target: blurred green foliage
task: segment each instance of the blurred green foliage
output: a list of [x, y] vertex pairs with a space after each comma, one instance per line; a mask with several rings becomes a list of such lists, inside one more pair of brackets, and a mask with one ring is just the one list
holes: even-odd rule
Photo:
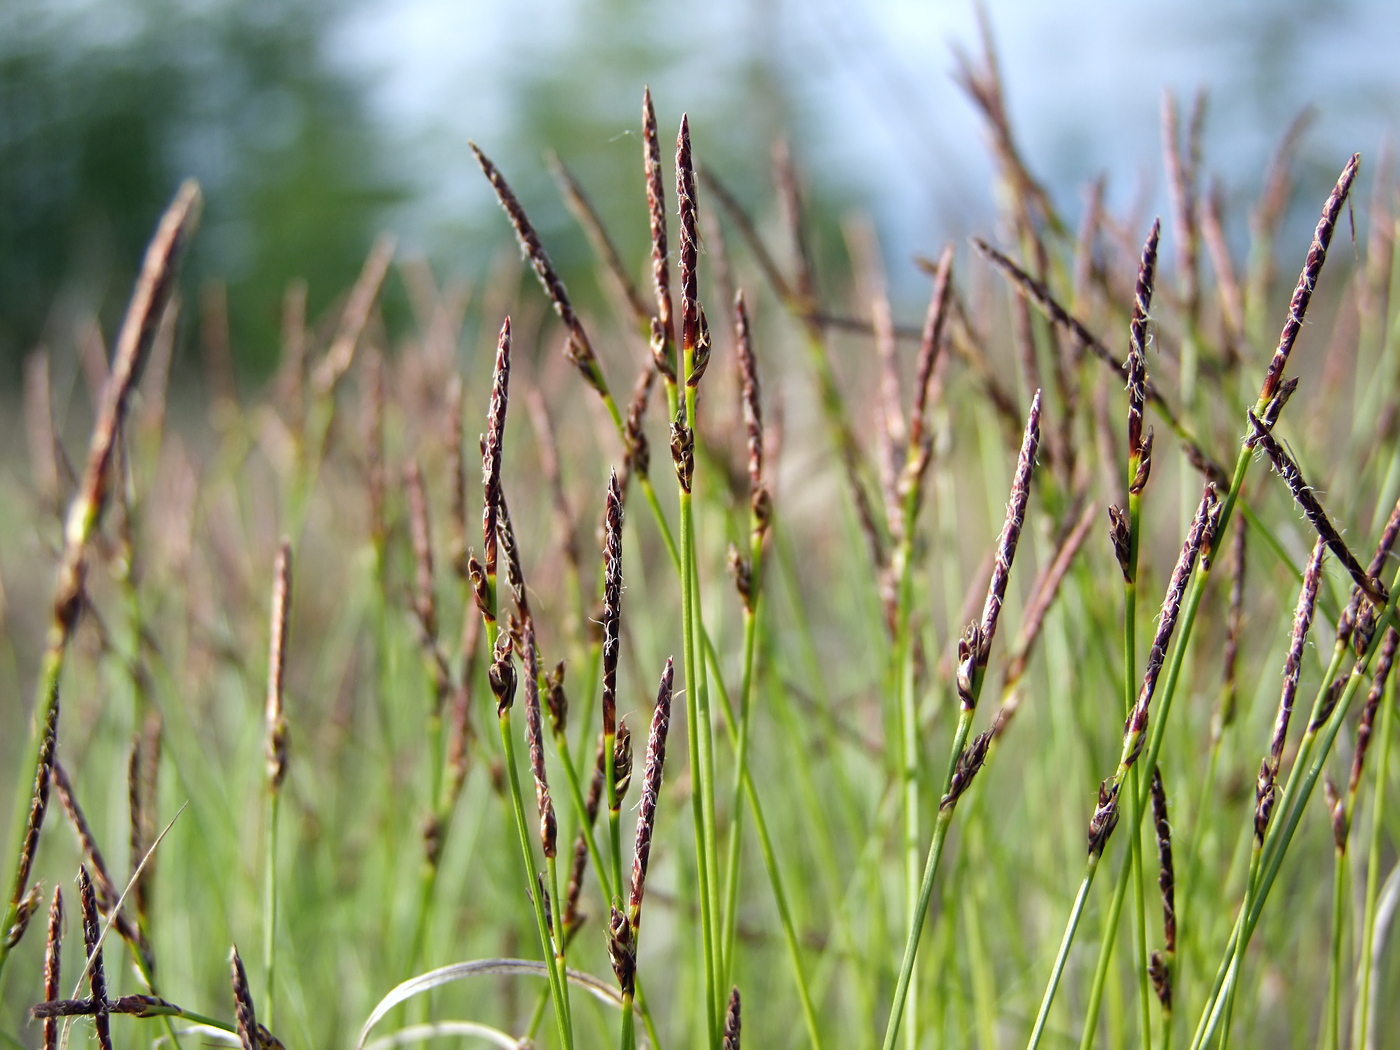
[[403, 190], [389, 175], [365, 108], [365, 87], [332, 66], [325, 51], [325, 32], [346, 5], [339, 0], [93, 0], [9, 0], [0, 13], [0, 368], [12, 380], [19, 360], [51, 325], [76, 312], [96, 312], [109, 328], [123, 307], [132, 275], [155, 219], [181, 178], [192, 173], [204, 184], [208, 203], [189, 269], [192, 282], [217, 276], [228, 281], [234, 346], [245, 371], [264, 372], [277, 357], [278, 302], [289, 278], [306, 277], [313, 315], [352, 280], [386, 206], [402, 199]]

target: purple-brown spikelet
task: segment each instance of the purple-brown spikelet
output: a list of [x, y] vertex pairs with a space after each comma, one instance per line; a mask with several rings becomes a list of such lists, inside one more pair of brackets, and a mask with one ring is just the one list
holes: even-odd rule
[[22, 938], [33, 910], [23, 906], [30, 892], [29, 882], [54, 778], [55, 753], [60, 705], [56, 689], [49, 706], [40, 742], [39, 759], [36, 770], [11, 900], [12, 905], [17, 911], [15, 924], [4, 933], [6, 942], [11, 948]]
[[1348, 548], [1314, 493], [1304, 480], [1300, 468], [1251, 410], [1248, 415], [1253, 437], [1268, 456], [1276, 471], [1288, 485], [1296, 501], [1319, 536], [1343, 565], [1355, 583], [1376, 606], [1383, 606], [1389, 598], [1385, 586], [1378, 580], [1371, 577]]
[[679, 484], [683, 492], [690, 493], [692, 484], [694, 467], [694, 429], [688, 425], [685, 400], [681, 399], [678, 404], [676, 417], [671, 426], [670, 449]]
[[[1338, 619], [1337, 640], [1344, 645], [1355, 636], [1359, 649], [1364, 649], [1370, 638], [1370, 627], [1373, 622], [1374, 610], [1371, 606], [1362, 607], [1362, 593], [1359, 588], [1353, 588], [1349, 602]], [[1400, 532], [1400, 500], [1397, 500], [1384, 528], [1367, 568], [1367, 575], [1374, 579], [1379, 579]]]
[[1141, 748], [1146, 727], [1149, 709], [1175, 627], [1188, 581], [1198, 556], [1210, 544], [1211, 538], [1209, 534], [1219, 501], [1214, 486], [1207, 483], [1176, 563], [1164, 597], [1156, 631], [1148, 656], [1140, 692], [1125, 729], [1123, 766], [1131, 766]]
[[468, 577], [474, 601], [484, 621], [488, 623], [494, 623], [496, 618], [490, 587], [488, 583], [484, 567], [472, 553], [468, 555]]
[[488, 680], [496, 700], [498, 716], [504, 716], [513, 704], [517, 683], [517, 677], [512, 658], [512, 643], [509, 632], [504, 630], [499, 632], [492, 662], [488, 671]]
[[275, 563], [270, 632], [268, 682], [266, 701], [266, 760], [269, 785], [274, 792], [279, 789], [286, 775], [287, 761], [287, 724], [284, 712], [284, 686], [291, 588], [291, 546], [289, 540], [282, 540]]
[[953, 807], [970, 786], [985, 760], [989, 746], [995, 734], [995, 730], [989, 730], [978, 735], [965, 747], [956, 760], [948, 791], [940, 801], [940, 808], [945, 810]]
[[564, 285], [548, 256], [530, 220], [507, 182], [491, 160], [473, 142], [469, 144], [480, 166], [495, 190], [498, 200], [510, 220], [522, 249], [557, 314], [569, 332], [566, 354], [581, 372], [585, 380], [601, 394], [607, 391], [591, 344], [579, 318], [570, 301]]
[[624, 720], [618, 724], [614, 747], [613, 759], [615, 794], [616, 798], [620, 803], [628, 791], [633, 763], [632, 734]]
[[1378, 654], [1371, 685], [1358, 725], [1353, 759], [1347, 789], [1349, 797], [1354, 798], [1359, 787], [1365, 759], [1372, 735], [1375, 717], [1384, 693], [1393, 664], [1400, 635], [1392, 626], [1387, 631]]
[[522, 622], [532, 617], [523, 571], [523, 564], [507, 500], [502, 492], [498, 507], [497, 524], [499, 541], [505, 564], [505, 576], [517, 609], [518, 619]]
[[1332, 684], [1323, 698], [1321, 704], [1315, 706], [1315, 711], [1307, 726], [1307, 732], [1316, 733], [1326, 724], [1339, 701], [1347, 680], [1347, 676], [1339, 676]]
[[1159, 855], [1159, 889], [1162, 897], [1165, 950], [1174, 954], [1176, 946], [1176, 926], [1174, 869], [1171, 839], [1171, 827], [1168, 814], [1167, 799], [1159, 767], [1154, 767], [1151, 785], [1152, 808]]
[[[1023, 524], [1030, 493], [1030, 486], [1040, 435], [1041, 395], [1037, 390], [1031, 405], [1011, 489], [1006, 515], [996, 548], [994, 563], [980, 622], [970, 636], [966, 654], [962, 657], [958, 683], [959, 696], [965, 710], [971, 710], [976, 704], [975, 690], [971, 686], [987, 665]], [[963, 677], [969, 682], [969, 688], [964, 688]]]
[[1290, 646], [1285, 663], [1282, 688], [1269, 753], [1262, 762], [1256, 785], [1256, 803], [1254, 826], [1256, 843], [1262, 844], [1276, 798], [1276, 783], [1299, 681], [1303, 651], [1313, 617], [1326, 547], [1320, 538], [1316, 541], [1306, 569], [1295, 609]]
[[636, 949], [632, 926], [628, 918], [615, 904], [611, 909], [609, 928], [608, 950], [612, 966], [624, 999], [630, 999], [635, 991]]
[[603, 635], [602, 654], [602, 723], [604, 735], [611, 737], [616, 733], [616, 689], [617, 667], [620, 650], [620, 622], [622, 587], [622, 538], [623, 510], [621, 490], [615, 470], [610, 477], [606, 500], [604, 551]]
[[[60, 994], [61, 966], [61, 951], [63, 931], [64, 909], [61, 887], [55, 886], [49, 909], [44, 967], [44, 997], [46, 1002], [57, 1000]], [[43, 1023], [43, 1045], [46, 1050], [56, 1050], [58, 1043], [58, 1028], [56, 1019], [46, 1018]]]
[[[1135, 286], [1134, 300], [1130, 326], [1130, 347], [1126, 365], [1129, 400], [1128, 421], [1128, 454], [1135, 467], [1142, 453], [1143, 433], [1143, 412], [1146, 400], [1146, 358], [1148, 343], [1148, 321], [1153, 290], [1160, 235], [1160, 220], [1154, 220], [1143, 248]], [[1130, 492], [1142, 490], [1136, 484], [1136, 479], [1131, 479]]]
[[1119, 810], [1118, 803], [1119, 785], [1111, 779], [1102, 782], [1099, 787], [1097, 804], [1090, 821], [1087, 834], [1088, 850], [1090, 854], [1100, 856], [1119, 820]]
[[548, 783], [544, 755], [542, 709], [539, 686], [539, 659], [533, 618], [522, 611], [522, 654], [526, 715], [526, 733], [531, 769], [535, 787], [542, 850], [546, 859], [555, 857], [557, 850], [557, 821]]
[[644, 477], [649, 473], [650, 449], [644, 425], [646, 412], [657, 372], [652, 363], [648, 361], [641, 369], [630, 400], [624, 426], [625, 453], [623, 482], [622, 487], [625, 493], [628, 481], [633, 474]]
[[[649, 87], [644, 89], [643, 110], [644, 163], [651, 241], [651, 264], [654, 292], [656, 300], [656, 317], [661, 329], [663, 354], [669, 361], [675, 342], [670, 285], [664, 183], [661, 152], [655, 112]], [[669, 376], [674, 380], [675, 371], [673, 366]]]
[[1291, 351], [1304, 322], [1310, 299], [1323, 266], [1334, 229], [1359, 167], [1360, 154], [1353, 154], [1341, 173], [1325, 204], [1289, 307], [1289, 315], [1260, 391], [1259, 400], [1261, 404], [1271, 400], [1277, 391]]
[[747, 465], [751, 494], [756, 494], [763, 486], [764, 462], [763, 424], [760, 395], [760, 385], [746, 298], [741, 290], [736, 294], [734, 302], [735, 344], [740, 376], [742, 408], [746, 431], [747, 449]]
[[635, 936], [639, 928], [641, 911], [665, 759], [666, 741], [669, 728], [673, 686], [673, 660], [668, 657], [660, 682], [648, 739], [642, 793], [636, 832], [629, 904], [629, 916]]
[[681, 289], [681, 349], [692, 356], [693, 365], [685, 378], [688, 386], [697, 386], [708, 362], [709, 352], [709, 337], [703, 311], [698, 299], [698, 261], [699, 239], [696, 185], [687, 115], [683, 114], [677, 140], [676, 153], [677, 194], [680, 220], [679, 247], [679, 273]]
[[243, 1050], [260, 1050], [259, 1028], [245, 968], [235, 945], [231, 952], [231, 979], [234, 1002], [237, 1031]]
[[569, 705], [564, 683], [566, 666], [561, 659], [552, 671], [546, 674], [545, 681], [547, 689], [545, 699], [549, 714], [552, 732], [560, 736], [566, 731]]
[[78, 880], [85, 952], [89, 960], [88, 973], [91, 996], [96, 1008], [93, 1016], [99, 1047], [103, 1050], [111, 1050], [111, 1043], [105, 972], [102, 955], [100, 923], [96, 898], [92, 881], [85, 866], [80, 865]]
[[493, 586], [497, 573], [497, 522], [501, 497], [501, 479], [503, 440], [509, 396], [511, 341], [511, 318], [506, 317], [500, 330], [494, 368], [492, 389], [488, 411], [487, 428], [483, 443], [483, 484], [484, 496], [483, 519], [483, 565], [489, 586]]
[[[583, 920], [578, 907], [588, 855], [587, 842], [581, 827], [575, 838], [573, 857], [566, 894], [566, 908], [564, 919], [566, 928], [572, 928]], [[603, 736], [599, 734], [592, 777], [585, 803], [584, 821], [591, 827], [595, 824], [605, 785], [605, 753]]]
[[1330, 773], [1324, 776], [1324, 798], [1331, 820], [1335, 849], [1341, 853], [1345, 853], [1349, 829], [1346, 805]]
[[[146, 850], [149, 837], [147, 833], [148, 817], [143, 796], [143, 762], [141, 733], [135, 733], [128, 755], [127, 772], [127, 792], [129, 827], [129, 864], [133, 869], [139, 864]], [[133, 888], [132, 899], [139, 921], [144, 925], [148, 916], [147, 906], [150, 900], [139, 878]]]
[[1131, 546], [1131, 530], [1127, 513], [1118, 506], [1110, 505], [1108, 508], [1110, 540], [1125, 583], [1132, 583]]
[[939, 258], [932, 292], [925, 316], [916, 363], [915, 382], [908, 428], [908, 440], [912, 462], [916, 457], [923, 460], [930, 386], [941, 349], [943, 332], [947, 317], [954, 248], [950, 243], [944, 249]]
[[722, 1050], [740, 1050], [741, 1030], [741, 998], [738, 986], [733, 986], [728, 1002], [723, 1035]]

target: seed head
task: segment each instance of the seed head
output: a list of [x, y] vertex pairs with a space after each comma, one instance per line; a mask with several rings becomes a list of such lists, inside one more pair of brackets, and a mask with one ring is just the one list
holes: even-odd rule
[[266, 705], [266, 760], [269, 785], [274, 792], [279, 789], [286, 775], [287, 759], [287, 725], [283, 704], [291, 577], [291, 549], [289, 540], [283, 540], [275, 562], [271, 620], [268, 689]]
[[629, 904], [629, 914], [635, 936], [639, 929], [640, 915], [665, 759], [665, 751], [671, 711], [673, 683], [673, 661], [669, 656], [660, 681], [648, 739], [642, 795], [636, 832]]
[[616, 471], [611, 474], [606, 499], [604, 550], [603, 640], [602, 649], [602, 721], [604, 735], [613, 736], [616, 724], [616, 685], [617, 667], [620, 650], [620, 625], [622, 586], [622, 541], [623, 509], [621, 488]]
[[1359, 154], [1354, 154], [1344, 168], [1324, 207], [1289, 307], [1289, 314], [1260, 392], [1259, 402], [1266, 403], [1274, 398], [1282, 379], [1283, 372], [1297, 337], [1302, 327], [1310, 299], [1323, 266], [1337, 220], [1358, 170], [1360, 159]]
[[724, 1028], [722, 1050], [740, 1050], [741, 1024], [741, 999], [739, 990], [736, 985], [732, 989], [728, 1004]]

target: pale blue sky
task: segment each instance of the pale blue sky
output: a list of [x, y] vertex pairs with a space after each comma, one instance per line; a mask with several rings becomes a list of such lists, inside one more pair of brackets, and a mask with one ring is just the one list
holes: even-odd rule
[[[1162, 202], [1158, 115], [1164, 87], [1187, 98], [1201, 85], [1211, 90], [1206, 160], [1243, 199], [1252, 196], [1272, 146], [1292, 115], [1309, 102], [1319, 111], [1302, 154], [1319, 179], [1357, 149], [1374, 163], [1381, 138], [1400, 122], [1400, 3], [1389, 0], [1247, 2], [1243, 0], [1066, 0], [989, 0], [1015, 127], [1031, 163], [1072, 213], [1080, 184], [1102, 170], [1110, 173], [1110, 194], [1121, 206], [1143, 191]], [[976, 48], [974, 7], [965, 0], [710, 0], [705, 4], [657, 3], [658, 33], [681, 42], [698, 59], [685, 70], [659, 69], [650, 78], [673, 106], [696, 109], [736, 61], [758, 49], [792, 83], [800, 122], [793, 132], [805, 162], [835, 173], [873, 211], [896, 250], [925, 249], [936, 241], [986, 223], [991, 205], [986, 152], [972, 111], [951, 79], [953, 44]], [[410, 235], [423, 216], [486, 206], [486, 189], [464, 160], [467, 137], [488, 142], [505, 134], [517, 72], [553, 49], [567, 49], [593, 10], [589, 0], [514, 0], [510, 4], [431, 0], [371, 0], [344, 28], [334, 46], [343, 61], [378, 74], [374, 106], [384, 119], [409, 132], [422, 156], [415, 166], [426, 201], [404, 220]], [[633, 102], [617, 117], [617, 134], [627, 134], [637, 121]]]

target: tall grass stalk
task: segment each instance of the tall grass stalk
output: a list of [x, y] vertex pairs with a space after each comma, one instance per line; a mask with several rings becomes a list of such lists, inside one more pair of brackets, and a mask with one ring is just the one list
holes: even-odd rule
[[175, 274], [184, 248], [198, 219], [202, 197], [196, 182], [185, 182], [162, 217], [149, 245], [115, 347], [112, 365], [103, 389], [83, 477], [65, 518], [62, 550], [46, 647], [39, 671], [30, 740], [25, 758], [20, 763], [21, 778], [12, 825], [13, 890], [0, 927], [7, 935], [0, 939], [0, 977], [16, 938], [8, 935], [16, 926], [27, 895], [33, 852], [25, 842], [40, 829], [29, 825], [30, 802], [36, 782], [43, 775], [42, 750], [51, 714], [56, 710], [65, 658], [82, 602], [83, 577], [89, 545], [108, 503], [110, 474], [130, 399], [175, 283]]
[[720, 913], [714, 805], [714, 766], [710, 714], [700, 641], [701, 617], [692, 489], [695, 461], [696, 392], [709, 358], [709, 331], [698, 301], [698, 238], [694, 171], [687, 118], [683, 115], [677, 141], [676, 163], [678, 204], [681, 218], [679, 265], [681, 288], [681, 321], [679, 382], [683, 381], [681, 406], [672, 428], [672, 452], [679, 483], [682, 587], [682, 626], [685, 654], [687, 715], [692, 776], [695, 780], [692, 803], [696, 835], [696, 858], [705, 977], [705, 998], [708, 1046], [716, 1046], [720, 1040], [722, 921]]
[[1375, 794], [1368, 848], [1363, 910], [1361, 919], [1357, 971], [1355, 980], [1356, 1000], [1352, 1023], [1352, 1050], [1365, 1050], [1372, 1024], [1375, 998], [1374, 948], [1377, 918], [1377, 904], [1380, 882], [1380, 858], [1385, 822], [1390, 757], [1397, 693], [1396, 676], [1391, 676], [1381, 703]]
[[263, 958], [266, 981], [264, 1000], [264, 1014], [268, 1024], [272, 1025], [275, 997], [275, 965], [278, 905], [277, 852], [278, 819], [281, 793], [287, 770], [287, 723], [284, 711], [284, 691], [291, 580], [291, 546], [285, 540], [279, 549], [274, 567], [266, 710], [266, 758], [267, 782], [264, 899], [264, 921]]
[[[1148, 324], [1160, 233], [1160, 221], [1154, 221], [1144, 245], [1136, 281], [1127, 366], [1129, 399], [1126, 489], [1128, 503], [1126, 517], [1120, 509], [1110, 511], [1113, 529], [1113, 542], [1124, 579], [1124, 717], [1131, 717], [1136, 695], [1136, 610], [1142, 495], [1151, 471], [1153, 438], [1151, 431], [1143, 432], [1143, 413], [1146, 403]], [[1140, 833], [1130, 836], [1127, 863], [1132, 869], [1133, 915], [1135, 939], [1134, 972], [1139, 993], [1140, 1036], [1145, 1050], [1151, 1050], [1151, 1011], [1148, 987], [1145, 906]], [[1093, 1044], [1103, 992], [1112, 955], [1127, 883], [1120, 880], [1108, 911], [1088, 1003], [1080, 1048], [1088, 1050]], [[1141, 774], [1136, 766], [1128, 772], [1127, 793], [1130, 813], [1141, 808]]]
[[992, 735], [989, 731], [978, 736], [970, 746], [967, 742], [981, 690], [1030, 493], [1030, 483], [1040, 438], [1040, 391], [1035, 393], [1028, 416], [1006, 514], [996, 549], [994, 567], [980, 621], [970, 625], [959, 644], [957, 679], [959, 714], [932, 839], [923, 870], [915, 911], [911, 919], [883, 1043], [884, 1050], [893, 1050], [911, 983], [925, 916], [954, 810], [985, 760]]

